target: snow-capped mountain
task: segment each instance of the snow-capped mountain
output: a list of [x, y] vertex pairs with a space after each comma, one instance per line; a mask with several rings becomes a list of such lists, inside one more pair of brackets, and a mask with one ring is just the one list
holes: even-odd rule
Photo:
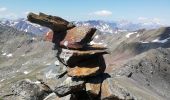
[[110, 21], [95, 20], [91, 20], [89, 21], [84, 21], [74, 22], [79, 26], [88, 26], [95, 27], [101, 31], [101, 32], [110, 33], [116, 33], [124, 31], [135, 31], [141, 29], [155, 29], [160, 27], [164, 25], [160, 25], [162, 24], [152, 22], [148, 23], [135, 23], [123, 20], [121, 21], [112, 21], [108, 22]]
[[[162, 26], [161, 24], [152, 22], [148, 23], [135, 23], [123, 20], [121, 21], [111, 21], [95, 20], [90, 20], [88, 21], [75, 21], [74, 23], [78, 26], [87, 26], [94, 27], [101, 31], [103, 33], [118, 33], [124, 31], [122, 32], [127, 31], [133, 31], [141, 29], [153, 29], [158, 28]], [[37, 35], [41, 35], [46, 33], [50, 30], [48, 28], [40, 26], [41, 25], [33, 24], [29, 22], [25, 19], [24, 18], [20, 18], [20, 19], [13, 20], [5, 19], [1, 19], [0, 22], [1, 24], [10, 26], [15, 28], [21, 31], [26, 31], [24, 32], [32, 33]]]
[[91, 20], [87, 21], [83, 21], [75, 22], [76, 25], [81, 26], [87, 26], [94, 27], [101, 31], [101, 32], [108, 33], [114, 33], [118, 30], [117, 29], [116, 23], [113, 23], [100, 20]]
[[45, 27], [43, 27], [39, 25], [31, 23], [25, 19], [24, 18], [20, 18], [20, 19], [13, 20], [7, 19], [1, 19], [0, 22], [2, 25], [5, 25], [13, 27], [21, 31], [26, 31], [24, 32], [32, 33], [38, 35], [46, 33], [50, 30], [49, 29]]

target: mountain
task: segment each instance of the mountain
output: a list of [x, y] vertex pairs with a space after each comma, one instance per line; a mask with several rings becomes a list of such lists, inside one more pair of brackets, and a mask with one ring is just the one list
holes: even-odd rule
[[[75, 21], [74, 23], [78, 26], [88, 26], [97, 28], [99, 30], [104, 33], [116, 33], [128, 31], [135, 31], [141, 29], [154, 29], [158, 28], [162, 26], [161, 24], [152, 22], [148, 23], [134, 23], [127, 21], [124, 20], [120, 21], [111, 21], [95, 20], [90, 20], [86, 21]], [[20, 19], [13, 20], [5, 19], [1, 19], [0, 22], [1, 24], [13, 27], [21, 31], [23, 31], [31, 33], [38, 35], [41, 35], [48, 32], [49, 30], [48, 28], [40, 26], [41, 25], [33, 24], [29, 22], [25, 19], [24, 18], [20, 18]]]
[[[104, 55], [106, 66], [106, 71], [111, 77], [105, 79], [102, 83], [102, 87], [101, 96], [102, 100], [113, 100], [113, 98], [117, 100], [122, 99], [132, 99], [136, 100], [140, 99], [149, 100], [170, 100], [169, 92], [170, 94], [170, 80], [169, 82], [170, 74], [170, 27], [160, 27], [162, 28], [147, 30], [140, 30], [131, 32], [125, 31], [118, 34], [103, 34], [99, 31], [95, 33], [94, 37], [90, 44], [95, 44], [102, 45], [108, 48], [111, 54]], [[27, 96], [31, 97], [33, 92], [30, 92], [30, 95], [28, 91], [33, 89], [34, 87], [37, 91], [36, 86], [31, 88], [25, 88], [29, 87], [28, 83], [31, 83], [30, 87], [38, 83], [42, 80], [47, 84], [53, 89], [55, 85], [59, 83], [63, 83], [63, 78], [57, 80], [56, 75], [63, 69], [60, 69], [56, 55], [57, 51], [52, 50], [53, 46], [52, 42], [44, 41], [42, 37], [34, 34], [28, 34], [24, 31], [20, 31], [10, 26], [10, 23], [8, 27], [4, 22], [3, 25], [0, 25], [0, 98], [2, 97], [6, 100], [11, 100], [15, 99], [18, 100], [17, 95], [12, 94], [12, 89], [17, 87], [13, 86], [19, 81], [25, 79], [26, 81], [21, 89], [17, 88], [17, 90]], [[93, 23], [93, 25], [99, 25], [101, 21], [92, 21], [87, 23]], [[111, 25], [103, 29], [110, 29]], [[114, 23], [112, 27], [117, 27]], [[101, 24], [101, 26], [106, 26], [108, 25]], [[37, 26], [37, 30], [41, 27]], [[68, 78], [66, 82], [70, 82]], [[28, 22], [24, 20], [23, 23]], [[28, 25], [33, 25], [31, 24], [25, 24]], [[39, 81], [36, 80], [39, 79]]]
[[94, 20], [90, 20], [88, 21], [82, 21], [76, 22], [75, 21], [76, 25], [81, 26], [88, 26], [95, 27], [102, 32], [107, 33], [117, 33], [127, 31], [135, 31], [141, 29], [155, 29], [160, 27], [164, 25], [161, 24], [152, 22], [148, 23], [135, 23], [123, 20], [121, 21], [110, 21]]
[[13, 27], [21, 31], [22, 31], [38, 35], [41, 35], [48, 32], [50, 30], [48, 28], [40, 26], [40, 25], [35, 24], [31, 23], [25, 19], [24, 18], [20, 18], [20, 19], [13, 20], [7, 19], [1, 19], [0, 22], [2, 25], [5, 25]]

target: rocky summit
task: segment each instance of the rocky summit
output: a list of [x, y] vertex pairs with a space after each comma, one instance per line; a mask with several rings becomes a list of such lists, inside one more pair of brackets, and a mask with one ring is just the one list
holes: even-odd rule
[[43, 13], [38, 14], [30, 13], [28, 16], [28, 21], [50, 28], [51, 30], [44, 35], [46, 36], [38, 36], [19, 31], [11, 27], [0, 24], [0, 51], [1, 49], [0, 58], [0, 99], [5, 100], [83, 100], [169, 100], [170, 86], [170, 27], [162, 27], [158, 29], [146, 30], [143, 29], [129, 32], [122, 32], [115, 34], [104, 34], [95, 28], [84, 26], [77, 26], [66, 20], [57, 16], [47, 15]]

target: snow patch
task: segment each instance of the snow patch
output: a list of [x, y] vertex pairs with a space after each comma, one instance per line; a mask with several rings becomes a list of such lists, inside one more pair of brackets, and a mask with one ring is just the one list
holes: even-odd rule
[[31, 72], [26, 71], [22, 72], [25, 74], [29, 74]]
[[166, 43], [170, 38], [170, 37], [168, 38], [167, 38], [163, 40], [156, 39], [151, 42], [158, 43]]
[[0, 82], [2, 82], [6, 79], [1, 79]]
[[99, 42], [97, 43], [93, 41], [92, 41], [88, 44], [91, 45], [96, 45], [94, 44], [99, 45], [103, 45], [103, 43]]
[[42, 82], [38, 81], [33, 82], [36, 84], [40, 84]]
[[150, 42], [144, 41], [140, 41], [140, 43], [148, 43]]
[[32, 40], [36, 40], [36, 38], [34, 37], [32, 37]]
[[97, 35], [96, 34], [95, 39], [98, 39], [100, 37]]
[[136, 37], [139, 37], [141, 35], [137, 34]]
[[127, 39], [128, 38], [132, 35], [138, 32], [131, 32], [127, 34], [126, 35]]
[[10, 53], [10, 54], [7, 55], [7, 57], [12, 57], [14, 55]]
[[1, 54], [4, 56], [7, 54], [5, 53]]

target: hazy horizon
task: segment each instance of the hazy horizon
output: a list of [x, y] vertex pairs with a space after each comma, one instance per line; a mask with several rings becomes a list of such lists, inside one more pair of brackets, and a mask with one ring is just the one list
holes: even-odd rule
[[60, 1], [50, 0], [51, 1], [43, 0], [44, 1], [36, 0], [37, 1], [29, 0], [23, 0], [25, 1], [16, 0], [10, 1], [12, 0], [0, 0], [1, 4], [0, 5], [0, 18], [16, 19], [17, 18], [26, 18], [26, 16], [29, 12], [33, 12], [36, 13], [41, 12], [45, 13], [62, 17], [69, 20], [76, 21], [95, 20], [116, 21], [125, 20], [135, 22], [153, 22], [168, 25], [170, 25], [170, 19], [169, 21], [170, 16], [169, 13], [170, 5], [169, 7], [170, 1], [168, 0], [139, 0], [141, 1], [133, 0], [113, 0], [115, 1], [107, 0], [109, 1], [88, 0], [84, 2], [80, 0], [68, 1], [64, 0]]

